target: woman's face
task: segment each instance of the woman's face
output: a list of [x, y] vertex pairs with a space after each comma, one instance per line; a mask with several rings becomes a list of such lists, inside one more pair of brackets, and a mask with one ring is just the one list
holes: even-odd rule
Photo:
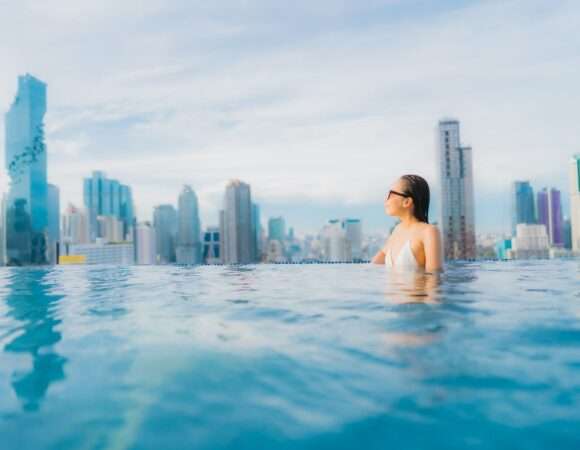
[[412, 200], [408, 198], [398, 195], [394, 193], [389, 194], [390, 191], [401, 193], [404, 193], [406, 189], [406, 184], [404, 180], [400, 179], [393, 184], [391, 186], [385, 196], [384, 202], [384, 206], [386, 214], [395, 217], [403, 215], [408, 211], [412, 204]]

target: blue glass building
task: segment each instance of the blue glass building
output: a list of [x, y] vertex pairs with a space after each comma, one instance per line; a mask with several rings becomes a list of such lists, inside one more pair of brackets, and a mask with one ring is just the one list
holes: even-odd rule
[[271, 217], [268, 222], [268, 240], [277, 240], [283, 242], [286, 238], [286, 232], [285, 221], [283, 217]]
[[60, 192], [58, 187], [52, 184], [48, 184], [48, 198], [47, 202], [48, 208], [48, 258], [51, 264], [55, 264], [58, 262], [58, 258], [60, 241]]
[[156, 240], [156, 254], [161, 264], [167, 264], [176, 262], [176, 245], [178, 222], [178, 215], [176, 210], [173, 205], [169, 204], [158, 205], [154, 209], [153, 218]]
[[528, 181], [515, 181], [513, 186], [512, 201], [512, 232], [515, 236], [516, 225], [521, 223], [526, 224], [535, 224], [536, 222], [535, 203], [534, 192], [532, 187]]
[[18, 78], [18, 92], [9, 110], [5, 116], [5, 162], [10, 182], [6, 212], [6, 254], [7, 264], [12, 265], [43, 264], [47, 263], [48, 211], [47, 157], [44, 136], [43, 121], [46, 110], [46, 84], [31, 75], [27, 74]]
[[201, 263], [202, 252], [201, 235], [201, 228], [199, 216], [198, 200], [196, 194], [190, 186], [186, 185], [183, 188], [178, 201], [178, 229], [176, 255], [177, 263], [189, 265]]
[[91, 178], [84, 179], [84, 203], [89, 215], [90, 240], [93, 241], [98, 237], [98, 229], [97, 216], [111, 216], [116, 218], [123, 223], [123, 235], [124, 239], [128, 239], [134, 219], [134, 210], [131, 190], [129, 186], [124, 185], [113, 179], [108, 179], [103, 171], [93, 171]]

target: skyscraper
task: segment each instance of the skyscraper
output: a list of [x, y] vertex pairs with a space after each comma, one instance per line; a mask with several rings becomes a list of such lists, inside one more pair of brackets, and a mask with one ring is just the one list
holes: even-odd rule
[[118, 219], [122, 225], [122, 239], [129, 239], [130, 229], [133, 223], [134, 214], [132, 197], [130, 187], [125, 185], [120, 184], [117, 180], [107, 178], [104, 172], [98, 171], [93, 171], [91, 178], [84, 179], [84, 203], [89, 215], [89, 220], [90, 236], [92, 241], [99, 237], [97, 216], [109, 216]]
[[580, 252], [580, 154], [576, 154], [570, 161], [569, 171], [570, 213], [572, 248], [576, 252]]
[[360, 260], [363, 258], [362, 249], [362, 224], [360, 219], [347, 218], [342, 220], [342, 227], [345, 231], [347, 240], [349, 241], [351, 250], [351, 258], [354, 260]]
[[[62, 240], [64, 245], [88, 244], [90, 242], [89, 233], [89, 224], [88, 215], [85, 210], [78, 208], [71, 204], [69, 204], [62, 218]], [[66, 252], [60, 252], [64, 254]]]
[[58, 187], [52, 184], [48, 184], [48, 199], [47, 203], [48, 207], [48, 257], [51, 264], [57, 264], [58, 260], [59, 247], [60, 243], [60, 193]]
[[135, 217], [133, 200], [131, 188], [129, 186], [121, 184], [120, 187], [120, 203], [119, 207], [120, 211], [120, 215], [119, 217], [123, 224], [123, 232], [125, 239], [129, 240]]
[[156, 239], [156, 250], [160, 264], [167, 264], [176, 262], [176, 246], [178, 223], [178, 214], [173, 205], [167, 204], [155, 206], [153, 217]]
[[331, 219], [323, 228], [320, 233], [320, 239], [322, 247], [322, 253], [325, 261], [334, 262], [344, 262], [352, 260], [352, 253], [351, 244], [347, 237], [346, 231], [338, 219]]
[[285, 221], [283, 217], [273, 217], [268, 220], [268, 240], [276, 240], [282, 242], [286, 239], [286, 232]]
[[260, 215], [260, 208], [258, 204], [252, 202], [252, 233], [253, 237], [252, 248], [252, 257], [254, 261], [260, 261], [262, 257], [262, 229]]
[[448, 260], [457, 259], [474, 259], [476, 255], [473, 182], [472, 163], [472, 148], [461, 145], [459, 121], [452, 119], [439, 120], [438, 131], [439, 169], [441, 185], [441, 218], [440, 223], [443, 240], [444, 257]]
[[550, 245], [556, 247], [563, 247], [564, 243], [563, 228], [563, 217], [561, 205], [561, 194], [559, 190], [554, 188], [549, 189], [545, 188], [538, 192], [537, 199], [538, 223], [545, 225], [549, 239]]
[[563, 232], [564, 248], [568, 250], [572, 250], [572, 233], [571, 222], [569, 218], [565, 217], [563, 223]]
[[9, 110], [5, 116], [5, 162], [10, 181], [10, 185], [6, 210], [6, 253], [7, 265], [43, 264], [47, 262], [48, 216], [47, 204], [48, 200], [47, 159], [44, 135], [43, 121], [46, 110], [46, 84], [31, 75], [27, 74], [18, 78], [18, 92]]
[[224, 214], [223, 219], [224, 241], [224, 262], [227, 264], [246, 264], [254, 262], [254, 257], [253, 244], [255, 237], [252, 231], [252, 206], [250, 186], [238, 180], [232, 180], [227, 184], [224, 200]]
[[513, 185], [512, 202], [513, 202], [512, 219], [512, 234], [515, 235], [516, 229], [516, 225], [521, 223], [528, 224], [532, 224], [536, 223], [534, 194], [533, 189], [529, 182], [530, 181], [515, 181]]
[[154, 265], [156, 262], [156, 242], [155, 231], [156, 231], [149, 221], [137, 224], [136, 236], [137, 234], [136, 243], [136, 264], [141, 265]]
[[178, 200], [178, 224], [177, 247], [176, 255], [178, 264], [197, 264], [201, 263], [201, 234], [197, 196], [191, 187], [186, 185], [183, 188]]

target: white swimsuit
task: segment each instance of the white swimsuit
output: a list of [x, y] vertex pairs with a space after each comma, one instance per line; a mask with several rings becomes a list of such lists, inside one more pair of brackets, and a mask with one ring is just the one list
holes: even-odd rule
[[392, 256], [390, 248], [385, 255], [385, 266], [396, 271], [421, 271], [423, 270], [419, 265], [414, 256], [411, 249], [410, 240], [407, 240], [403, 245], [395, 261], [392, 260]]

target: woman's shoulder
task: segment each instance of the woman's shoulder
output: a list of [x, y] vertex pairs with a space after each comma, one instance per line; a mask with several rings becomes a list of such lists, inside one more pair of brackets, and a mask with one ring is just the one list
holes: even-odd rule
[[434, 237], [439, 235], [439, 229], [436, 225], [427, 223], [421, 223], [420, 226], [420, 232], [423, 237], [426, 238]]

